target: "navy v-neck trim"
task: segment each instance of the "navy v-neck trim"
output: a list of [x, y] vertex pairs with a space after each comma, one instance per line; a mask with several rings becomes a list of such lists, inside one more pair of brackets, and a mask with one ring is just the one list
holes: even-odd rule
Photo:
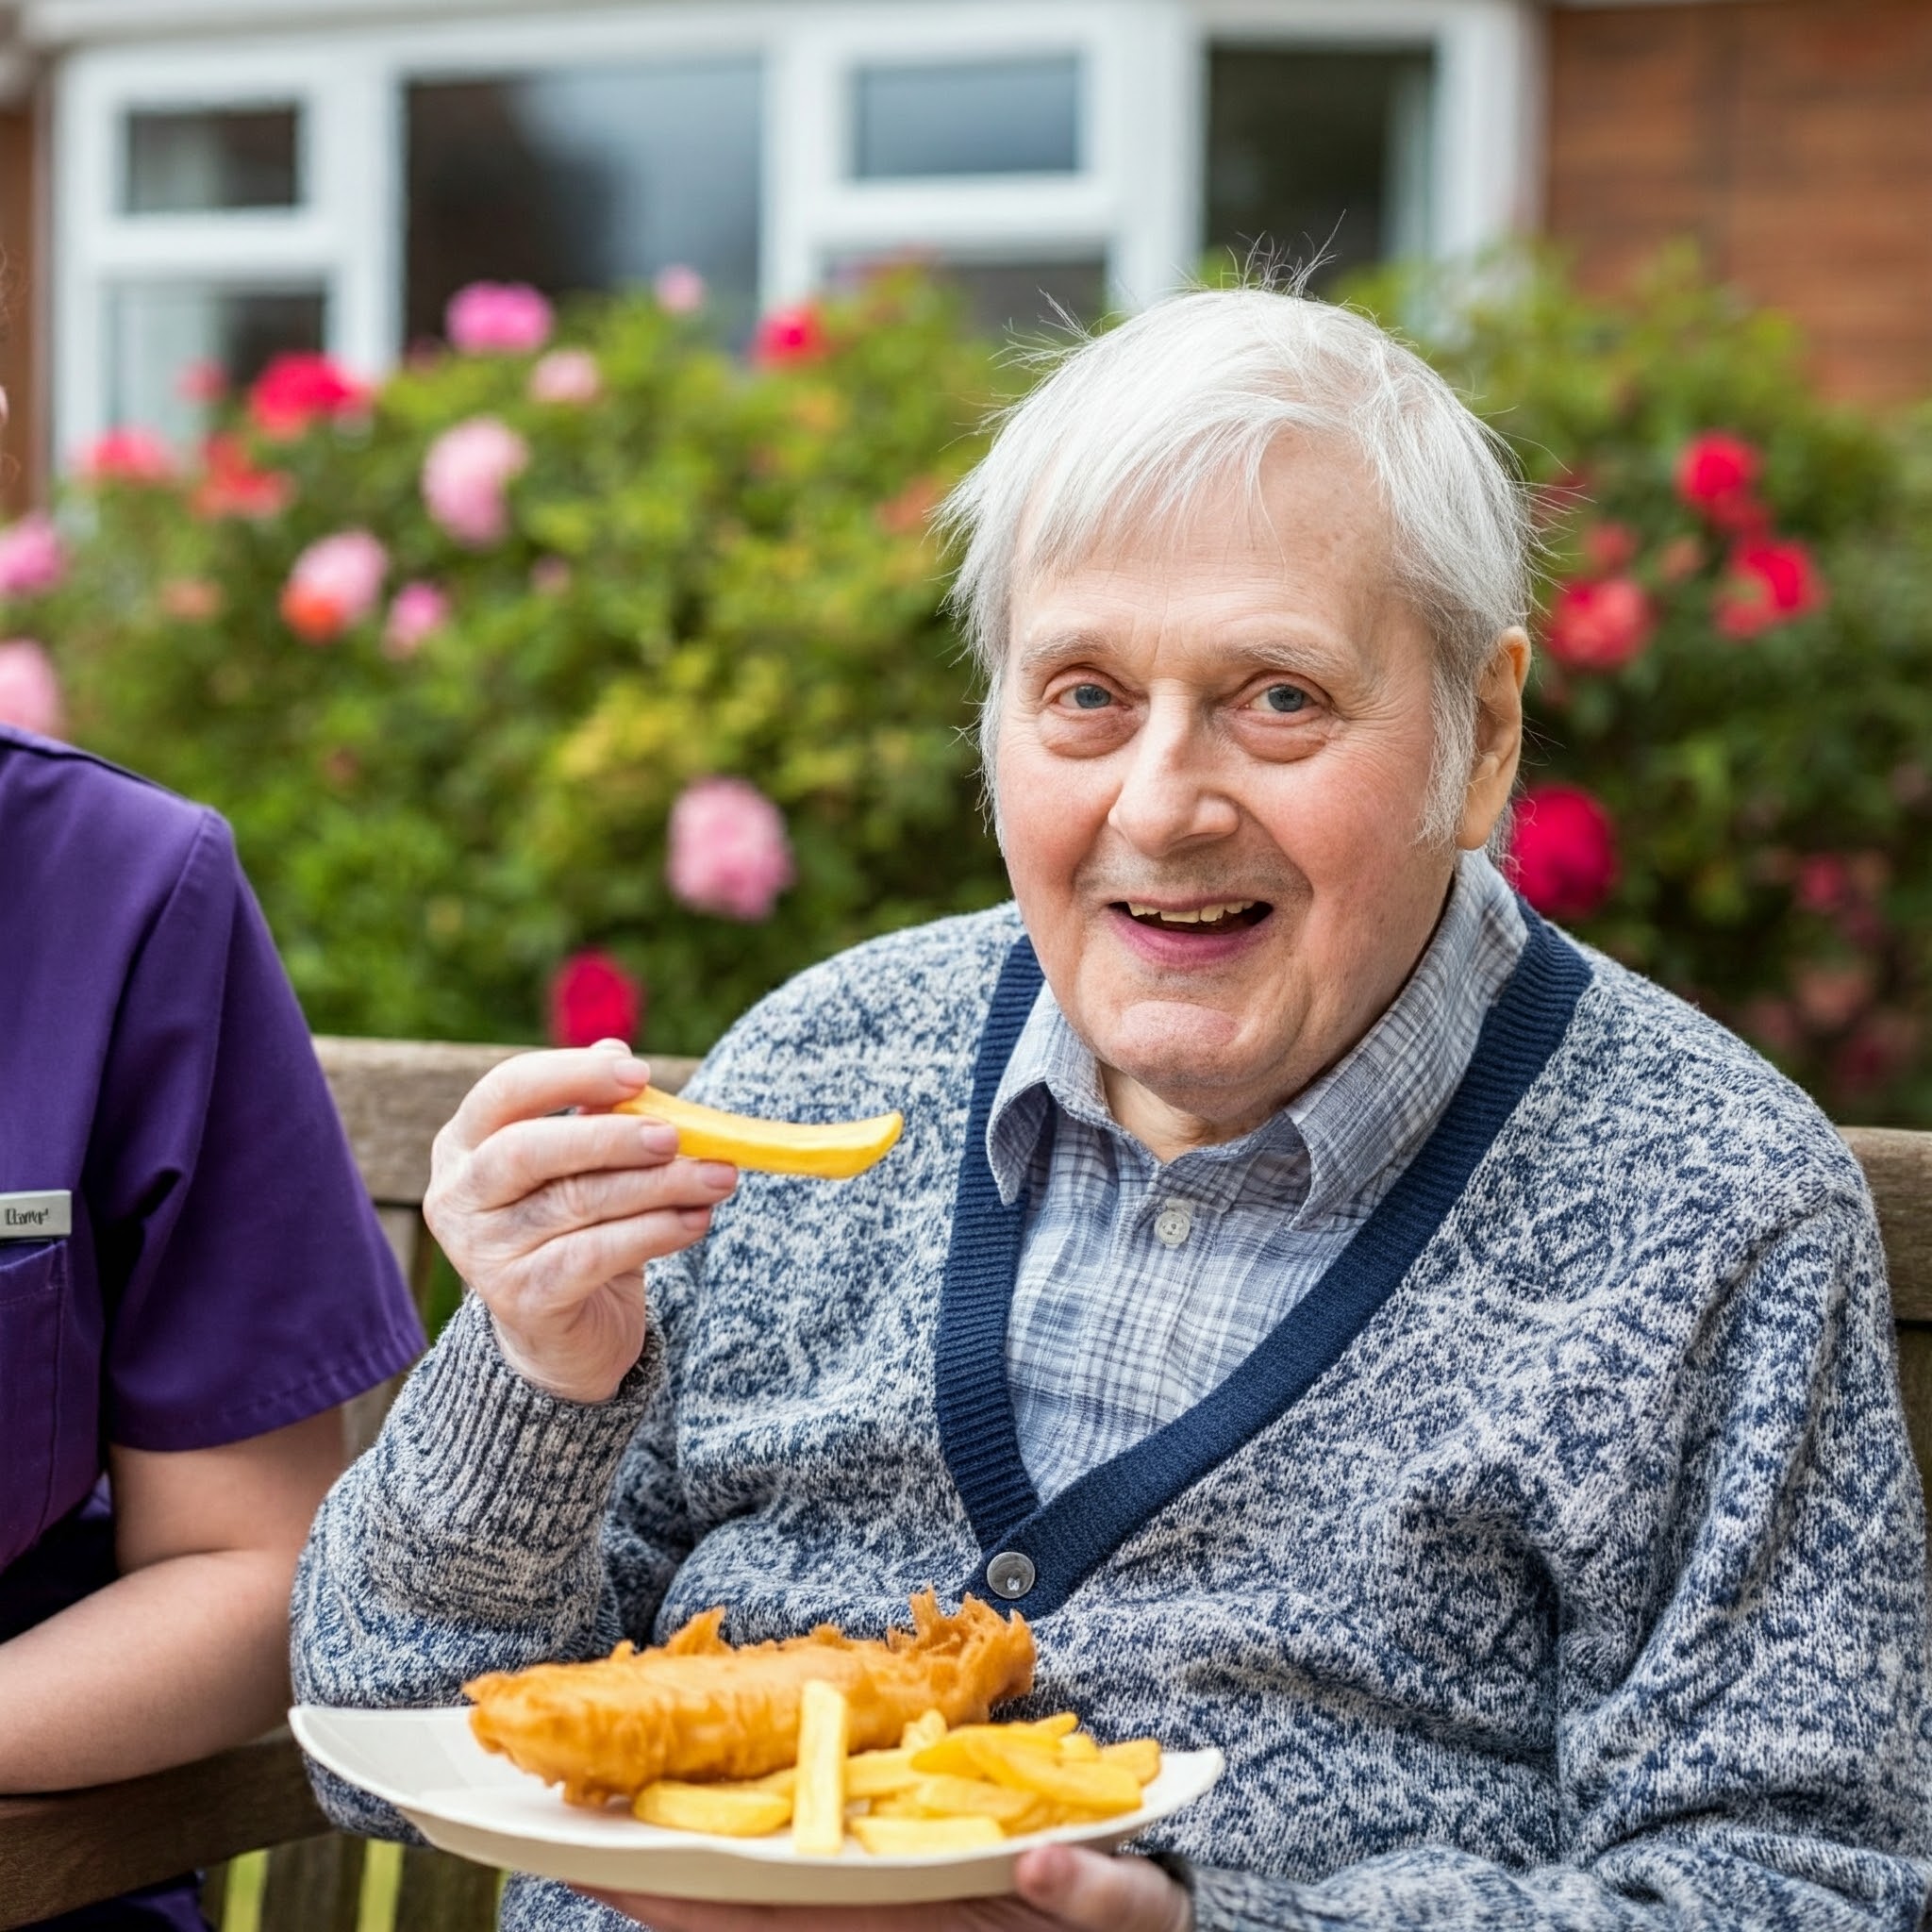
[[[941, 1448], [983, 1555], [959, 1589], [997, 1602], [1004, 1596], [1032, 1618], [1052, 1612], [1142, 1524], [1277, 1419], [1330, 1368], [1393, 1291], [1466, 1189], [1474, 1171], [1562, 1040], [1591, 972], [1577, 950], [1524, 907], [1528, 937], [1513, 974], [1486, 1017], [1468, 1069], [1445, 1112], [1408, 1167], [1319, 1280], [1234, 1372], [1199, 1403], [1126, 1451], [1096, 1466], [1042, 1507], [1022, 1459], [1006, 1371], [1006, 1337], [1026, 1210], [1025, 1197], [1003, 1203], [985, 1151], [991, 1102], [1042, 979], [1030, 941], [1022, 936], [1004, 963], [979, 1042], [938, 1328], [937, 1403]], [[1035, 1580], [1020, 1596], [991, 1589], [986, 1565], [995, 1556], [1024, 1557]]]

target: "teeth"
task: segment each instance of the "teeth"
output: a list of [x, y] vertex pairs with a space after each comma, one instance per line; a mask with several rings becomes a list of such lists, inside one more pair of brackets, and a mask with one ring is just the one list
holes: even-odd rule
[[1252, 908], [1257, 902], [1250, 900], [1242, 900], [1185, 910], [1166, 910], [1139, 902], [1126, 902], [1130, 915], [1137, 918], [1154, 918], [1169, 924], [1188, 924], [1217, 922], [1223, 918], [1235, 915]]

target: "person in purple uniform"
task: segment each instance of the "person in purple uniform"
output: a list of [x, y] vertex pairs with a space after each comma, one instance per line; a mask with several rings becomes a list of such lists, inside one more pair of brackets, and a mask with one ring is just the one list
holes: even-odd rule
[[[408, 1365], [424, 1345], [420, 1327], [354, 1165], [300, 1013], [222, 818], [71, 747], [0, 725], [0, 1793], [46, 1792], [149, 1773], [240, 1742], [277, 1723], [289, 1700], [287, 1609], [294, 1561], [316, 1507], [345, 1461], [341, 1404]], [[192, 1876], [51, 1921], [66, 1932], [202, 1927]]]

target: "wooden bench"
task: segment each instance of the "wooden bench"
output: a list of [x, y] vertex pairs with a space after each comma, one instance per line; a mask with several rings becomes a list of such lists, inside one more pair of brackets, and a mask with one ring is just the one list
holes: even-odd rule
[[[264, 1932], [356, 1932], [367, 1904], [377, 1932], [482, 1932], [494, 1922], [497, 1874], [425, 1849], [375, 1848], [327, 1830], [286, 1732], [207, 1760], [125, 1784], [42, 1798], [0, 1799], [0, 1932], [192, 1867], [209, 1868], [208, 1914], [218, 1925], [248, 1918]], [[430, 1140], [477, 1076], [514, 1049], [325, 1039], [317, 1043], [367, 1185], [418, 1301], [425, 1305], [437, 1257], [421, 1223]], [[1846, 1128], [1878, 1204], [1891, 1274], [1903, 1389], [1919, 1466], [1932, 1488], [1932, 1133]], [[225, 1913], [224, 1860], [273, 1846], [259, 1902]], [[384, 1388], [356, 1405], [350, 1423], [358, 1446], [371, 1439], [394, 1391]], [[694, 1062], [654, 1058], [655, 1078], [669, 1090], [682, 1085]]]

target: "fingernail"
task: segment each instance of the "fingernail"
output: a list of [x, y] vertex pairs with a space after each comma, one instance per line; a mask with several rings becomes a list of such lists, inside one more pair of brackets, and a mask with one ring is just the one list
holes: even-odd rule
[[675, 1128], [663, 1121], [646, 1120], [641, 1123], [639, 1137], [645, 1153], [656, 1158], [668, 1158], [675, 1157], [677, 1147], [677, 1136]]
[[735, 1186], [738, 1176], [737, 1169], [731, 1164], [714, 1161], [704, 1161], [697, 1165], [697, 1178], [705, 1187], [725, 1192]]
[[711, 1210], [706, 1208], [677, 1209], [677, 1218], [681, 1225], [692, 1231], [701, 1231], [708, 1224]]
[[648, 1062], [625, 1051], [624, 1057], [614, 1061], [612, 1070], [619, 1081], [641, 1086], [648, 1083], [650, 1075]]

